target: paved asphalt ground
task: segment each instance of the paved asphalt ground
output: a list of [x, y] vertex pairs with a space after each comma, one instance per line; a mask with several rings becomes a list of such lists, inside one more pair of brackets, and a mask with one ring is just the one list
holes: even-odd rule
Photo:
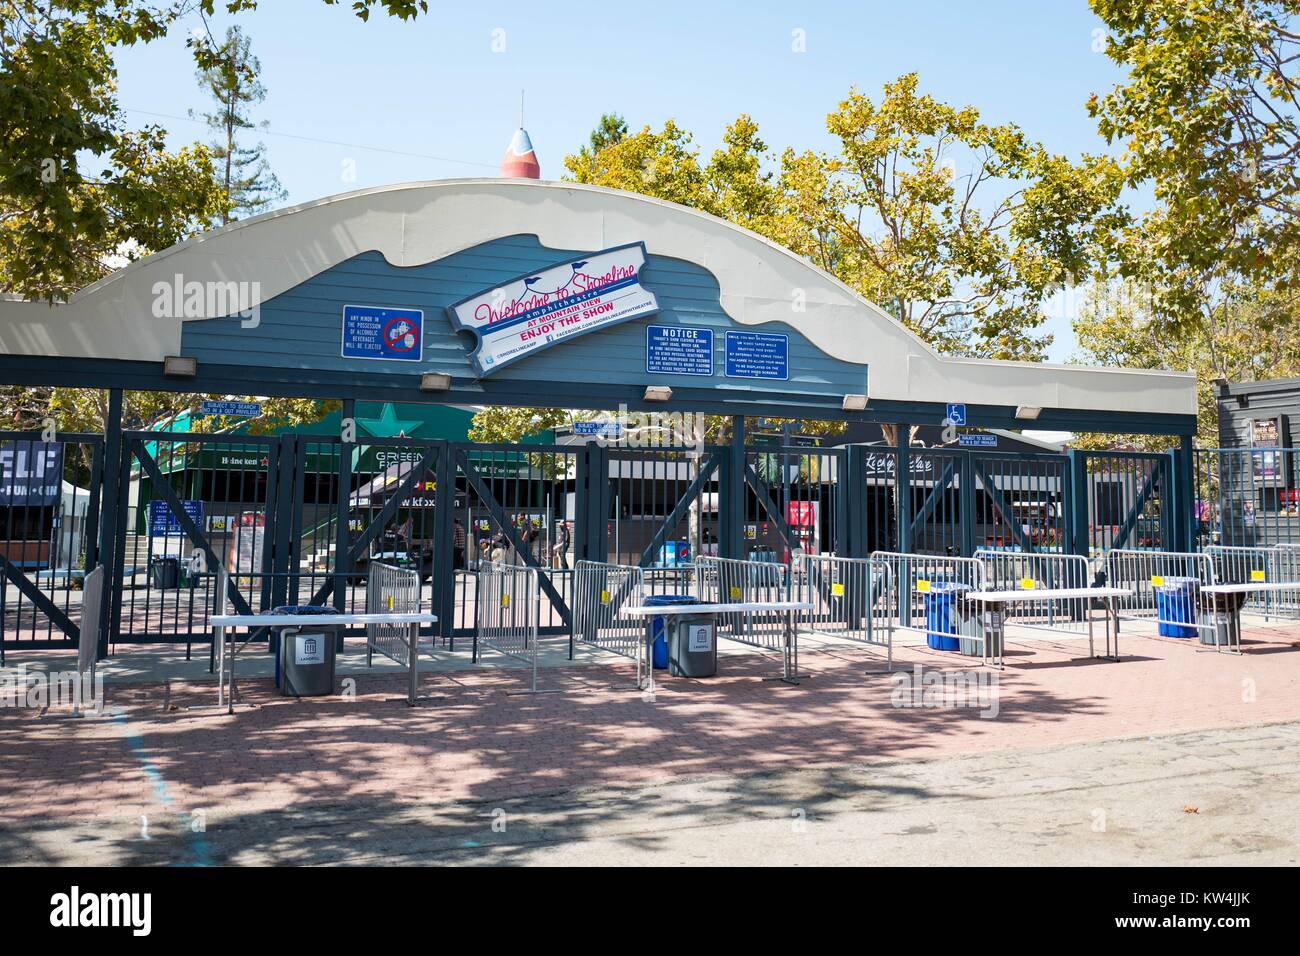
[[[1251, 628], [1244, 657], [1201, 652], [1191, 643], [1126, 631], [1123, 663], [1087, 659], [1086, 641], [1054, 639], [1015, 646], [1002, 673], [915, 645], [896, 646], [896, 673], [881, 673], [879, 655], [861, 648], [810, 643], [800, 668], [811, 676], [796, 687], [762, 680], [780, 669], [771, 655], [728, 656], [715, 679], [665, 679], [654, 699], [623, 689], [632, 674], [626, 665], [556, 662], [542, 677], [551, 694], [518, 697], [524, 673], [439, 659], [422, 681], [428, 704], [411, 709], [397, 699], [405, 682], [392, 670], [357, 675], [354, 698], [282, 699], [252, 658], [241, 687], [246, 704], [232, 716], [205, 711], [214, 687], [200, 673], [157, 684], [158, 662], [114, 660], [108, 717], [41, 720], [29, 709], [0, 707], [0, 864], [730, 864], [1025, 864], [1029, 865], [1296, 864], [1300, 845], [1300, 624]], [[922, 670], [928, 675], [997, 678], [997, 708], [900, 706], [896, 686]]]
[[501, 801], [400, 805], [379, 801], [291, 808], [250, 815], [212, 811], [199, 834], [176, 817], [156, 821], [145, 835], [138, 820], [106, 819], [0, 827], [0, 861], [11, 864], [430, 864], [673, 865], [975, 864], [1074, 865], [1294, 865], [1300, 857], [1300, 723], [1279, 724], [910, 762], [729, 776], [650, 786], [580, 790]]

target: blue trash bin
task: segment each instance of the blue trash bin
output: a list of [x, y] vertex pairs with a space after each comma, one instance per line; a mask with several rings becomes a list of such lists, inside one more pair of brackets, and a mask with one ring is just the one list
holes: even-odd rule
[[[654, 669], [665, 670], [669, 665], [669, 659], [666, 624], [666, 616], [653, 616], [648, 619], [648, 640], [653, 642], [652, 662]], [[656, 606], [690, 604], [699, 604], [700, 600], [690, 595], [665, 594], [648, 596], [645, 600], [645, 606]]]
[[960, 649], [957, 608], [956, 603], [958, 595], [970, 589], [969, 585], [947, 582], [931, 583], [930, 591], [923, 592], [923, 599], [927, 630], [926, 636], [927, 646], [932, 649], [948, 651], [956, 651]]
[[1162, 636], [1181, 638], [1189, 638], [1197, 636], [1195, 605], [1196, 578], [1184, 577], [1167, 577], [1164, 584], [1155, 588], [1155, 598], [1158, 620], [1158, 633]]

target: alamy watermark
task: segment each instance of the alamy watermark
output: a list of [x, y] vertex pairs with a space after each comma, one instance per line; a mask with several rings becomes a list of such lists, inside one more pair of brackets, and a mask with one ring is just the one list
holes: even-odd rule
[[89, 710], [98, 715], [104, 713], [104, 676], [102, 672], [80, 673], [76, 671], [30, 670], [23, 664], [12, 671], [0, 673], [0, 708], [25, 708], [45, 711], [52, 707], [70, 706], [74, 711]]
[[968, 708], [979, 710], [981, 719], [995, 719], [1000, 711], [1000, 687], [997, 672], [985, 669], [956, 671], [925, 668], [918, 662], [911, 672], [899, 671], [892, 675], [891, 705], [897, 708], [941, 708], [945, 709]]
[[161, 280], [153, 284], [152, 314], [158, 318], [199, 319], [238, 316], [242, 328], [256, 328], [260, 323], [261, 281], [184, 280], [183, 275], [176, 272], [171, 281]]

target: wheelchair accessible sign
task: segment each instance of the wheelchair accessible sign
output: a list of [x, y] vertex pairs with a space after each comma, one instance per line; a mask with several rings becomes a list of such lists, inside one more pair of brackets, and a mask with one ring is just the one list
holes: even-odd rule
[[345, 358], [352, 358], [418, 362], [422, 360], [423, 332], [423, 310], [413, 309], [346, 305], [343, 310], [341, 355]]

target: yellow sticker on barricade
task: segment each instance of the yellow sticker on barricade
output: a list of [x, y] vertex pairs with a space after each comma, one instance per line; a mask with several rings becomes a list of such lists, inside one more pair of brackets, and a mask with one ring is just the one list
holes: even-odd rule
[[1164, 582], [1163, 576], [1157, 575], [1153, 575], [1150, 580], [1153, 587], [1163, 586]]
[[918, 579], [916, 582], [916, 589], [921, 592], [930, 592], [930, 581], [925, 579]]
[[831, 592], [833, 596], [843, 596], [845, 593], [845, 586], [841, 583], [832, 583], [831, 588]]
[[1250, 573], [1251, 581], [1254, 582], [1264, 582], [1266, 579], [1265, 570], [1252, 569]]
[[394, 595], [387, 595], [387, 611], [394, 611]]
[[1021, 589], [1027, 590], [1031, 590], [1035, 588], [1036, 584], [1035, 579], [1026, 577], [1021, 579], [1020, 582]]
[[509, 606], [510, 600], [510, 596], [507, 594], [501, 594], [501, 607], [505, 608]]
[[742, 592], [741, 587], [732, 585], [729, 589], [730, 597], [733, 599], [740, 599]]
[[607, 605], [611, 602], [611, 596], [609, 590], [602, 590], [600, 598], [602, 604]]

